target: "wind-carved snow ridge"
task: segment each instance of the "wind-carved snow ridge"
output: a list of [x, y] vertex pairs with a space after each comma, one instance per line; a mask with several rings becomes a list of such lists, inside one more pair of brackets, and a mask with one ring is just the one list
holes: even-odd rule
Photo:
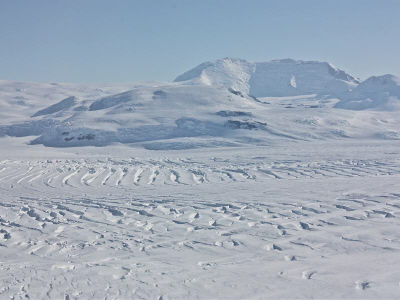
[[60, 102], [50, 106], [49, 107], [39, 111], [32, 116], [32, 117], [36, 117], [46, 115], [52, 114], [69, 108], [73, 106], [77, 103], [77, 98], [73, 96], [72, 96], [60, 101]]
[[[360, 81], [354, 77], [326, 62], [304, 61], [289, 59], [274, 60], [269, 62], [259, 62], [253, 63], [242, 59], [228, 58], [220, 60], [204, 63], [181, 75], [176, 78], [174, 82], [183, 82], [186, 84], [220, 85], [234, 88], [244, 93], [251, 94], [257, 97], [278, 96], [290, 96], [310, 94], [321, 94], [341, 93], [349, 90], [355, 87]], [[331, 86], [336, 86], [333, 92]]]
[[[398, 145], [356, 144], [347, 153], [348, 144], [329, 143], [291, 149], [256, 149], [250, 147], [237, 151], [166, 152], [159, 156], [128, 149], [120, 159], [114, 148], [110, 149], [111, 157], [106, 157], [93, 149], [68, 159], [61, 158], [61, 150], [54, 159], [37, 159], [32, 154], [30, 159], [10, 159], [0, 161], [0, 299], [57, 299], [120, 298], [124, 299], [149, 298], [179, 299], [184, 298], [260, 298], [268, 294], [271, 298], [372, 299], [381, 298], [396, 299], [399, 287], [400, 190], [397, 183], [400, 175], [400, 160], [376, 150], [395, 151]], [[52, 155], [53, 150], [46, 149], [44, 155]], [[339, 156], [354, 158], [332, 159]]]

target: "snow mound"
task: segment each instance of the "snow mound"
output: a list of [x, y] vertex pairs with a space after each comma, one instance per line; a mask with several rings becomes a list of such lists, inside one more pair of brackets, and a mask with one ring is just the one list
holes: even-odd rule
[[388, 74], [381, 76], [373, 76], [362, 82], [353, 90], [340, 96], [341, 101], [337, 103], [335, 107], [338, 108], [353, 110], [364, 110], [368, 109], [379, 110], [384, 110], [391, 111], [400, 109], [400, 78], [393, 75]]
[[232, 88], [243, 93], [250, 94], [257, 97], [292, 96], [310, 94], [339, 94], [353, 89], [360, 81], [354, 77], [326, 62], [308, 61], [304, 61], [289, 59], [275, 60], [268, 62], [250, 62], [242, 59], [230, 58], [225, 58], [220, 60], [204, 63], [181, 75], [176, 78], [174, 82], [182, 82], [186, 84], [199, 85], [220, 85]]

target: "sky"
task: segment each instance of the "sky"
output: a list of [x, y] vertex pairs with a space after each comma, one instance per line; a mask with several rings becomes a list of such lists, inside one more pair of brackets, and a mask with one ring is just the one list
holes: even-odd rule
[[108, 82], [173, 81], [175, 77], [203, 62], [226, 57], [235, 57], [255, 61], [266, 61], [282, 58], [291, 58], [305, 60], [327, 61], [353, 75], [365, 79], [370, 76], [388, 74], [400, 75], [400, 0], [394, 0], [214, 0], [18, 0], [0, 0], [0, 80], [36, 81], [41, 82]]

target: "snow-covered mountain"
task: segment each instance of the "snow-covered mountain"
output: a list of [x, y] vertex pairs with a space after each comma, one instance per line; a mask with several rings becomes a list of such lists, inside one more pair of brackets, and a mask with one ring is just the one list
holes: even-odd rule
[[[32, 137], [31, 143], [55, 147], [88, 146], [103, 146], [115, 143], [135, 143], [149, 149], [175, 149], [223, 146], [266, 145], [274, 142], [358, 138], [400, 139], [400, 123], [392, 112], [375, 112], [370, 110], [397, 110], [400, 106], [400, 78], [390, 75], [370, 78], [358, 85], [359, 80], [327, 63], [286, 60], [279, 60], [263, 63], [253, 63], [238, 59], [223, 59], [215, 62], [205, 63], [178, 77], [175, 83], [108, 85], [41, 84], [10, 82], [0, 82], [0, 136]], [[369, 108], [367, 112], [355, 112], [350, 110], [361, 110]], [[285, 96], [281, 97], [263, 97], [259, 96]]]
[[341, 96], [341, 101], [334, 107], [339, 108], [354, 110], [374, 109], [375, 110], [400, 110], [400, 78], [389, 74], [381, 76], [373, 76], [362, 82], [353, 90]]
[[268, 62], [258, 62], [254, 63], [242, 59], [230, 58], [226, 58], [211, 62], [206, 62], [179, 76], [175, 80], [175, 82], [182, 82], [186, 84], [201, 85], [221, 85], [227, 87], [233, 88], [239, 91], [259, 97], [276, 96], [290, 96], [310, 94], [338, 94], [353, 89], [360, 81], [354, 77], [326, 62], [308, 61], [304, 61], [289, 59], [275, 60]]

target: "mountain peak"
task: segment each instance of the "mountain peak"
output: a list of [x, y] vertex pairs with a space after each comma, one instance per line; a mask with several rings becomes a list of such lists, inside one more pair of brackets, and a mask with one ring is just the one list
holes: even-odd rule
[[372, 76], [362, 82], [353, 90], [342, 97], [340, 102], [336, 106], [337, 108], [341, 108], [353, 110], [376, 109], [377, 110], [400, 110], [400, 77], [389, 74], [379, 76]]
[[289, 58], [283, 59], [278, 59], [267, 62], [251, 62], [243, 59], [226, 57], [215, 61], [207, 62], [201, 64], [176, 78], [174, 82], [181, 82], [194, 85], [220, 85], [236, 89], [244, 93], [251, 94], [257, 97], [278, 96], [289, 96], [320, 93], [331, 93], [330, 88], [335, 86], [335, 92], [341, 93], [349, 90], [355, 87], [360, 81], [354, 77], [326, 62], [294, 60]]
[[376, 76], [372, 76], [365, 80], [364, 82], [370, 84], [379, 85], [383, 85], [381, 86], [388, 84], [400, 85], [400, 77], [390, 74], [384, 74], [386, 75]]

